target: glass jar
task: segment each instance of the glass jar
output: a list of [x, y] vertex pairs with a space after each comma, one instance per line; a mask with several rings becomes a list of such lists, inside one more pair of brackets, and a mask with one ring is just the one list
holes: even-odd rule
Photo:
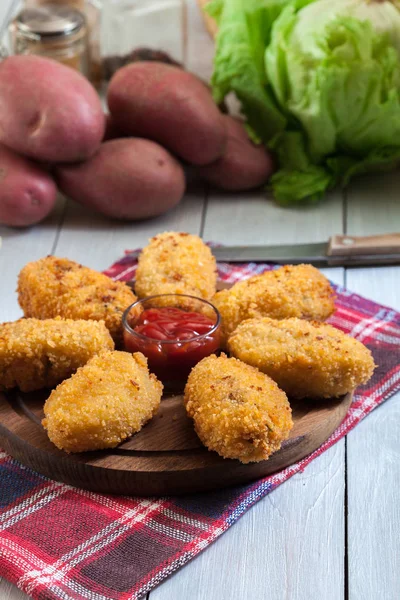
[[161, 380], [167, 393], [176, 393], [182, 391], [192, 368], [202, 359], [218, 351], [220, 346], [220, 316], [218, 310], [206, 300], [187, 295], [177, 294], [166, 294], [147, 297], [137, 301], [125, 310], [122, 318], [124, 347], [130, 353], [141, 352], [147, 357], [149, 370]]
[[114, 59], [117, 67], [124, 64], [122, 59], [118, 63], [118, 58], [123, 59], [129, 57], [133, 51], [145, 49], [164, 52], [171, 60], [179, 63], [183, 62], [185, 44], [183, 30], [183, 25], [185, 18], [185, 3], [181, 0], [102, 0], [101, 47], [103, 61], [106, 65], [105, 71], [109, 72], [108, 63]]
[[88, 57], [89, 61], [88, 74], [90, 80], [96, 88], [100, 87], [102, 80], [101, 55], [100, 52], [100, 33], [101, 11], [101, 0], [25, 0], [25, 8], [43, 7], [50, 4], [62, 7], [68, 7], [79, 11], [84, 15], [86, 19], [88, 38]]
[[87, 40], [87, 29], [84, 16], [80, 12], [70, 8], [53, 5], [47, 5], [39, 8], [25, 9], [17, 16], [12, 25], [12, 46], [14, 54], [33, 55], [38, 55], [53, 59], [82, 73], [87, 77], [89, 70]]

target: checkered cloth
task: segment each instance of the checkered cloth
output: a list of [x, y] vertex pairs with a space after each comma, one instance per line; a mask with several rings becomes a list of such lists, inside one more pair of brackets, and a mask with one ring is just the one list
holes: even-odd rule
[[[34, 598], [47, 599], [133, 600], [139, 598], [199, 553], [227, 529], [256, 502], [293, 475], [301, 471], [314, 459], [344, 436], [371, 411], [400, 388], [400, 314], [338, 287], [337, 309], [330, 321], [333, 325], [354, 336], [370, 348], [378, 366], [371, 381], [358, 391], [345, 420], [327, 442], [305, 459], [274, 475], [250, 484], [205, 494], [158, 498], [118, 497], [87, 492], [50, 480], [35, 473], [0, 451], [0, 575], [8, 579]], [[225, 281], [234, 282], [271, 268], [260, 264], [235, 265], [219, 264], [219, 277]], [[127, 255], [107, 270], [107, 274], [118, 280], [128, 280], [134, 277], [136, 262]]]

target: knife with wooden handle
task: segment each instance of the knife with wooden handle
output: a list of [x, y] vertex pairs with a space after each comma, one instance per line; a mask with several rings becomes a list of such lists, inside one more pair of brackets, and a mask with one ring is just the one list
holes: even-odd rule
[[273, 262], [279, 264], [295, 264], [308, 263], [317, 266], [358, 266], [391, 265], [400, 264], [400, 233], [359, 237], [347, 235], [335, 235], [330, 238], [327, 243], [318, 243], [272, 246], [220, 247], [212, 248], [213, 253], [218, 261], [237, 262]]
[[[327, 242], [289, 245], [265, 246], [231, 246], [211, 247], [212, 252], [219, 262], [270, 262], [278, 264], [296, 264], [307, 263], [318, 267], [337, 266], [363, 266], [386, 265], [400, 265], [400, 233], [387, 234], [362, 237], [346, 235], [334, 235]], [[138, 256], [139, 252], [133, 252], [131, 256]]]

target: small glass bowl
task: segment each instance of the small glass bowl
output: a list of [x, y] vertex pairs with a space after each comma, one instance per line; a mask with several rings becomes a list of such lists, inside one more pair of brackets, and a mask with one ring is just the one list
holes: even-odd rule
[[[148, 365], [150, 372], [154, 373], [163, 383], [166, 392], [178, 392], [182, 391], [192, 368], [202, 359], [218, 351], [220, 347], [220, 325], [221, 319], [218, 310], [208, 301], [192, 296], [180, 294], [164, 294], [149, 297], [138, 300], [126, 309], [122, 317], [124, 348], [129, 352], [142, 352], [148, 359]], [[197, 334], [186, 340], [172, 339], [159, 339], [134, 331], [143, 310], [166, 307], [172, 308], [178, 308], [186, 312], [198, 313], [211, 319], [215, 325], [207, 333]]]

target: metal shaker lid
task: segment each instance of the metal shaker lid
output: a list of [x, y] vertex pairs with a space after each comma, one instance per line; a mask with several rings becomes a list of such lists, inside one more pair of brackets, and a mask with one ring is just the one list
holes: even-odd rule
[[67, 36], [75, 34], [85, 25], [85, 17], [78, 11], [70, 8], [52, 4], [47, 4], [41, 7], [28, 9], [23, 10], [18, 16], [15, 23], [17, 28], [20, 33], [28, 37], [39, 38], [55, 38]]

